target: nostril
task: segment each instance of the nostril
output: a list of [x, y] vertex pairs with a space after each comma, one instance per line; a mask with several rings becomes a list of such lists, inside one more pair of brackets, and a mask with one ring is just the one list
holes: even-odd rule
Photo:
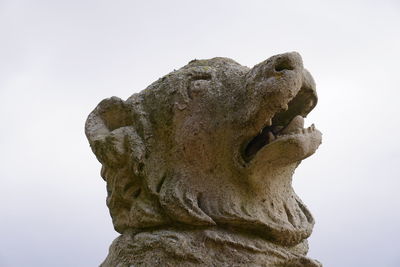
[[294, 65], [291, 61], [289, 57], [279, 57], [276, 59], [275, 66], [275, 70], [278, 72], [285, 70], [294, 70]]

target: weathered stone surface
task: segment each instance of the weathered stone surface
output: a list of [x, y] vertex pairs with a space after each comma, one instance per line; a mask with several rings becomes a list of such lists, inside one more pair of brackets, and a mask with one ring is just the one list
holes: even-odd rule
[[307, 238], [311, 233], [314, 221], [307, 208], [295, 193], [291, 185], [293, 173], [301, 161], [314, 153], [321, 142], [321, 133], [313, 127], [303, 128], [304, 118], [316, 105], [317, 99], [314, 82], [308, 71], [304, 69], [299, 53], [294, 52], [274, 56], [250, 69], [227, 58], [215, 58], [208, 60], [194, 60], [184, 67], [161, 78], [139, 93], [133, 95], [125, 101], [115, 97], [103, 100], [88, 117], [86, 124], [86, 134], [92, 149], [102, 166], [101, 175], [107, 183], [107, 202], [115, 229], [121, 234], [111, 245], [109, 254], [101, 266], [321, 266], [318, 262], [307, 258]]

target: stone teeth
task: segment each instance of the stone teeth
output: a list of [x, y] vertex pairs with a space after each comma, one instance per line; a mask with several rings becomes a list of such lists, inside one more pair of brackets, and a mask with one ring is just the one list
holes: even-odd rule
[[304, 119], [303, 117], [299, 115], [292, 119], [292, 120], [286, 127], [286, 128], [282, 130], [282, 133], [285, 134], [292, 132], [295, 132], [299, 130], [297, 129], [302, 129], [304, 125]]
[[272, 132], [268, 132], [268, 136], [269, 142], [271, 142], [275, 140], [276, 138], [273, 134]]
[[271, 126], [272, 124], [272, 119], [270, 119], [266, 121], [266, 126]]
[[283, 129], [281, 133], [284, 134], [286, 134], [292, 132], [297, 132], [303, 128], [304, 124], [304, 118], [301, 116], [297, 116], [293, 118], [291, 122], [287, 125], [285, 129]]

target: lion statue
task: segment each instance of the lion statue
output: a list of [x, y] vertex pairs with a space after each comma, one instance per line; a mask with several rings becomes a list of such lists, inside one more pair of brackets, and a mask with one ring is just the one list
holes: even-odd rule
[[313, 126], [304, 129], [304, 117], [316, 106], [317, 98], [313, 78], [303, 66], [301, 56], [295, 52], [273, 56], [250, 69], [230, 59], [218, 57], [207, 60], [194, 60], [182, 68], [164, 76], [139, 93], [134, 94], [125, 101], [115, 97], [105, 99], [90, 113], [85, 126], [86, 136], [95, 155], [102, 165], [101, 175], [107, 184], [107, 203], [115, 230], [121, 234], [111, 245], [109, 254], [101, 266], [322, 266], [319, 262], [306, 257], [308, 248], [307, 239], [312, 231], [314, 219], [292, 188], [292, 175], [301, 161], [314, 153], [321, 142], [321, 133]]

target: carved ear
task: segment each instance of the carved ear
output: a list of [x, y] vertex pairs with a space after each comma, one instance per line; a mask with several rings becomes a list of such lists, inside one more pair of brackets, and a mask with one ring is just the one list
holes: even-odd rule
[[134, 123], [134, 112], [124, 101], [117, 97], [111, 97], [100, 102], [96, 108], [91, 112], [87, 119], [85, 126], [85, 132], [93, 152], [101, 163], [109, 167], [118, 167], [124, 165], [127, 160], [136, 159], [131, 162], [138, 164], [143, 160], [145, 150], [142, 140], [137, 133]]

